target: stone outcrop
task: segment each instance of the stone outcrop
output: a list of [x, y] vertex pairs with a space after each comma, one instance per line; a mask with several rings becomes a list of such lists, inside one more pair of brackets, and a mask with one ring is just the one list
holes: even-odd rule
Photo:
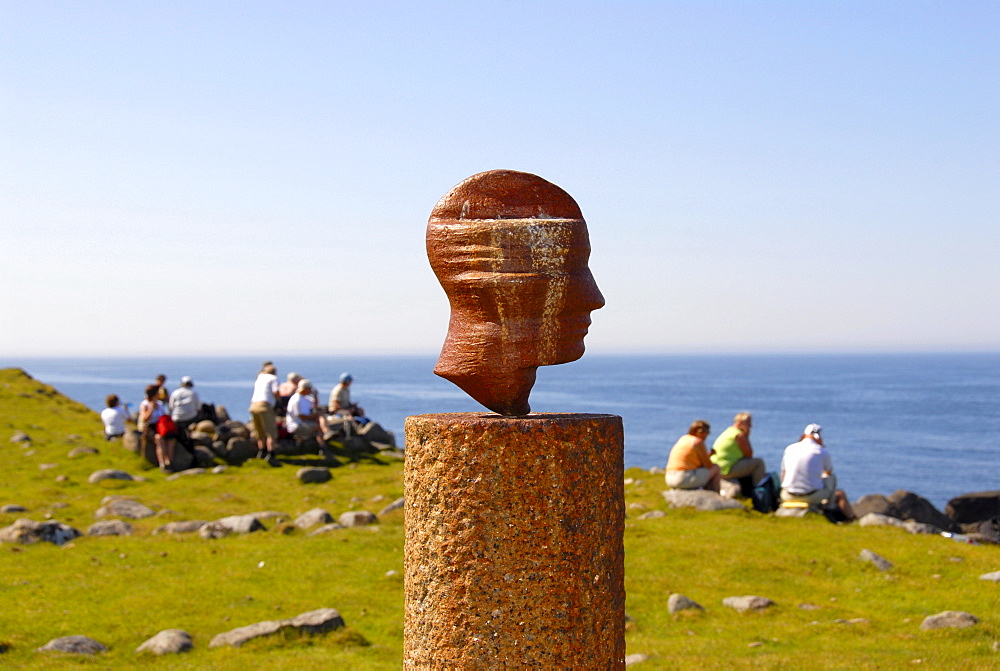
[[872, 564], [882, 571], [887, 571], [893, 568], [893, 564], [888, 560], [873, 552], [867, 549], [863, 549], [858, 556], [861, 560]]
[[678, 593], [673, 593], [668, 599], [668, 612], [672, 614], [685, 610], [693, 610], [704, 611], [704, 607], [685, 596]]
[[946, 514], [958, 524], [968, 524], [982, 522], [995, 518], [1000, 518], [1000, 490], [967, 493], [951, 499], [946, 505], [945, 510]]
[[733, 609], [741, 613], [764, 610], [776, 604], [770, 599], [762, 596], [749, 595], [745, 596], [734, 596], [723, 598], [723, 605]]
[[204, 524], [198, 531], [199, 535], [205, 538], [220, 538], [230, 534], [244, 534], [267, 529], [255, 515], [234, 515]]
[[363, 511], [349, 511], [340, 515], [337, 522], [344, 527], [357, 527], [378, 524], [378, 519], [373, 512]]
[[949, 610], [926, 617], [922, 622], [920, 626], [920, 630], [930, 630], [946, 628], [967, 628], [979, 623], [979, 619], [972, 614], [962, 611]]
[[130, 524], [118, 519], [104, 520], [96, 522], [89, 527], [87, 531], [87, 536], [128, 536], [132, 535], [132, 528]]
[[81, 635], [73, 635], [56, 638], [50, 641], [37, 650], [41, 652], [54, 651], [73, 654], [96, 654], [101, 652], [105, 652], [109, 649], [97, 641], [89, 637]]
[[745, 506], [738, 501], [725, 498], [714, 492], [706, 490], [692, 490], [670, 489], [661, 493], [671, 508], [691, 507], [701, 511], [713, 511], [729, 509], [740, 509], [745, 510]]
[[292, 619], [272, 621], [264, 621], [238, 628], [219, 634], [213, 638], [209, 645], [210, 648], [225, 646], [238, 647], [255, 638], [273, 635], [286, 629], [293, 629], [306, 634], [321, 634], [346, 626], [337, 609], [323, 608], [298, 615]]
[[916, 523], [933, 526], [939, 530], [950, 531], [961, 531], [953, 520], [937, 509], [926, 499], [916, 494], [902, 490], [898, 490], [887, 497], [877, 494], [871, 494], [862, 497], [852, 504], [855, 514], [860, 518], [870, 514], [876, 514], [895, 518], [903, 521], [912, 520]]
[[92, 473], [88, 478], [89, 483], [94, 484], [103, 480], [113, 479], [114, 480], [133, 481], [134, 479], [132, 475], [122, 470], [116, 469], [102, 469]]
[[387, 514], [396, 510], [402, 510], [405, 504], [405, 497], [400, 497], [380, 510], [377, 514], [378, 517], [381, 518]]
[[296, 473], [296, 477], [303, 483], [324, 483], [330, 480], [332, 476], [329, 469], [324, 467], [302, 467]]
[[199, 531], [205, 525], [209, 523], [204, 520], [188, 520], [184, 521], [173, 521], [156, 528], [152, 532], [152, 534], [168, 533], [173, 534], [191, 533]]
[[303, 529], [307, 529], [321, 524], [325, 524], [333, 522], [333, 516], [327, 511], [320, 508], [315, 508], [304, 513], [295, 519], [293, 523], [296, 527]]
[[160, 632], [143, 643], [136, 649], [136, 653], [147, 653], [155, 655], [176, 654], [190, 651], [193, 647], [193, 641], [191, 636], [188, 632], [178, 629], [167, 629]]
[[130, 519], [142, 519], [153, 516], [157, 513], [154, 510], [134, 499], [122, 498], [105, 499], [104, 503], [94, 514], [95, 518], [114, 517], [122, 517]]
[[9, 543], [30, 544], [38, 542], [50, 542], [56, 545], [61, 545], [82, 535], [77, 529], [56, 521], [37, 522], [29, 519], [17, 519], [11, 526], [0, 529], [0, 543]]

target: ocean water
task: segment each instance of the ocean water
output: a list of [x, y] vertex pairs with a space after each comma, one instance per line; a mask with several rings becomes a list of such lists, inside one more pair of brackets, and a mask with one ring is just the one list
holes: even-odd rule
[[[730, 355], [588, 355], [576, 363], [541, 368], [530, 401], [535, 412], [614, 413], [624, 420], [626, 467], [663, 467], [670, 447], [695, 418], [707, 419], [712, 424], [712, 438], [731, 423], [733, 414], [746, 410], [755, 415], [751, 444], [770, 470], [778, 470], [784, 446], [797, 440], [806, 423], [821, 423], [840, 484], [852, 499], [871, 493], [888, 494], [900, 488], [918, 493], [942, 509], [949, 498], [966, 492], [1000, 488], [1000, 353], [952, 354]], [[261, 360], [245, 358], [24, 358], [0, 361], [2, 367], [17, 366], [95, 410], [103, 408], [105, 395], [114, 392], [137, 407], [144, 387], [159, 373], [168, 375], [167, 388], [175, 389], [182, 375], [191, 375], [203, 401], [225, 406], [235, 419], [246, 420], [250, 394]], [[352, 399], [363, 405], [368, 415], [396, 434], [401, 445], [404, 417], [415, 414], [483, 410], [457, 387], [433, 374], [434, 356], [417, 357], [291, 357], [275, 360], [281, 379], [292, 370], [312, 379], [324, 401], [343, 370], [353, 373]]]

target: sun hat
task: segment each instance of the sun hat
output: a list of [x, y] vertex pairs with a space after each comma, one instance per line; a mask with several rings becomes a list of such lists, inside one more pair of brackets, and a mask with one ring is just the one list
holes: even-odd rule
[[804, 428], [803, 434], [815, 437], [819, 437], [823, 428], [819, 424], [811, 423]]
[[342, 373], [339, 379], [341, 383], [344, 383], [349, 382], [353, 380], [353, 376], [349, 373], [347, 372], [343, 372], [345, 373]]

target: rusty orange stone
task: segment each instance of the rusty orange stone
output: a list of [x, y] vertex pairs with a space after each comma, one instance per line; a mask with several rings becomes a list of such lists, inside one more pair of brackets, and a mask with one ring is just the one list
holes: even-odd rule
[[477, 412], [412, 416], [406, 419], [405, 512], [405, 588], [404, 667], [416, 669], [569, 668], [624, 668], [624, 523], [623, 434], [621, 418], [615, 415], [535, 414], [511, 419]]
[[579, 359], [584, 351], [584, 338], [591, 323], [590, 313], [605, 304], [588, 265], [591, 248], [586, 223], [575, 200], [559, 187], [533, 174], [508, 170], [493, 170], [469, 177], [444, 196], [431, 212], [426, 233], [427, 257], [451, 304], [448, 332], [434, 373], [455, 383], [488, 409], [508, 417], [530, 413], [529, 396], [539, 366], [565, 363]]

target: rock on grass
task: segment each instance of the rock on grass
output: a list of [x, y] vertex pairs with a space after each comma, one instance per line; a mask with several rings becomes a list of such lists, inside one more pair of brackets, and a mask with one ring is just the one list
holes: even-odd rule
[[979, 619], [972, 614], [962, 611], [949, 610], [929, 616], [923, 620], [920, 626], [920, 630], [930, 630], [946, 628], [967, 628], [979, 623]]

